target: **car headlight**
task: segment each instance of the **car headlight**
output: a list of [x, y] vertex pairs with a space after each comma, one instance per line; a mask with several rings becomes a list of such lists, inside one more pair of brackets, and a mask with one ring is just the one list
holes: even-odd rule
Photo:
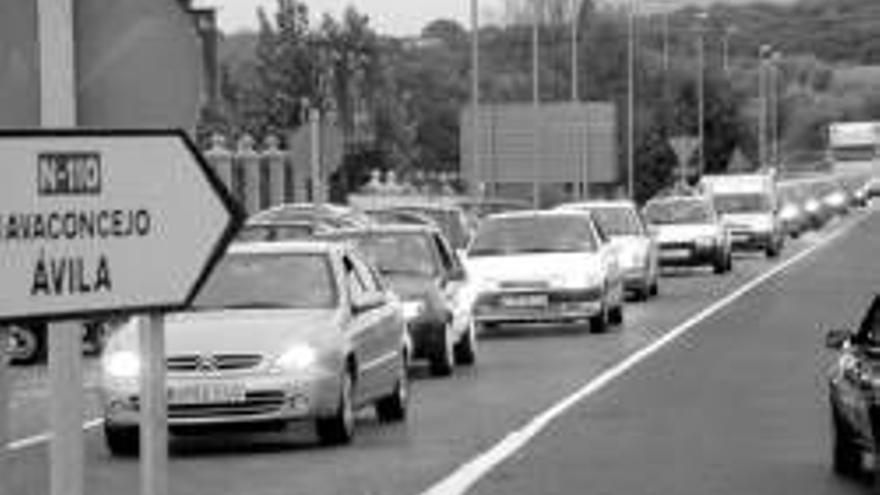
[[104, 371], [106, 375], [114, 378], [129, 379], [136, 378], [140, 375], [141, 365], [140, 359], [137, 353], [130, 351], [120, 351], [111, 354], [105, 357], [103, 364]]
[[412, 320], [417, 318], [422, 315], [424, 311], [426, 306], [424, 302], [425, 301], [418, 300], [414, 301], [404, 301], [402, 304], [403, 315], [405, 320]]
[[818, 201], [814, 199], [810, 199], [806, 204], [805, 207], [808, 212], [813, 213], [818, 213], [821, 207]]
[[696, 243], [699, 247], [706, 248], [710, 248], [715, 246], [716, 241], [714, 237], [705, 236], [707, 237], [701, 237], [696, 239]]
[[799, 212], [796, 206], [790, 205], [786, 205], [788, 206], [783, 207], [780, 213], [780, 218], [786, 221], [791, 221], [796, 220], [799, 215]]
[[836, 206], [842, 206], [846, 201], [845, 197], [842, 193], [838, 192], [832, 194], [828, 196], [826, 200], [829, 205]]
[[289, 349], [278, 358], [275, 363], [275, 368], [279, 370], [292, 371], [302, 371], [313, 367], [318, 360], [318, 353], [314, 348], [308, 345], [298, 345]]

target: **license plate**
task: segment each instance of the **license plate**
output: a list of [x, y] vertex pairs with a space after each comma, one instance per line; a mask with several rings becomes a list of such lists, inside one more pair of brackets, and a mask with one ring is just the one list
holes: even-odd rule
[[246, 388], [244, 384], [236, 383], [196, 384], [173, 387], [169, 389], [168, 403], [174, 405], [228, 404], [242, 403], [246, 401]]
[[547, 295], [529, 295], [527, 296], [510, 296], [502, 298], [502, 303], [505, 307], [514, 308], [537, 308], [546, 307], [549, 303]]
[[661, 256], [665, 258], [687, 258], [691, 256], [691, 251], [686, 249], [679, 249], [677, 250], [665, 250], [661, 251]]

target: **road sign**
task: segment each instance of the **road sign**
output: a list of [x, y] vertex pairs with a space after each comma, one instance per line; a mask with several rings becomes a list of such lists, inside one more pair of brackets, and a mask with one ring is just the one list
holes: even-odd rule
[[5, 175], [0, 190], [0, 286], [0, 321], [72, 318], [111, 312], [173, 311], [188, 305], [235, 234], [243, 215], [183, 131], [120, 131], [38, 130], [0, 133], [0, 161]]
[[685, 166], [699, 145], [699, 139], [691, 136], [681, 136], [677, 137], [669, 138], [669, 143], [676, 155], [681, 166]]

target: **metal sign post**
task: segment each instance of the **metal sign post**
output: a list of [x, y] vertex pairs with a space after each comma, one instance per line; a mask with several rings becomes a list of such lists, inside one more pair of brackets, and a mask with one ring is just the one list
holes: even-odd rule
[[11, 475], [8, 456], [9, 456], [7, 447], [11, 440], [9, 433], [9, 428], [11, 412], [11, 382], [8, 370], [9, 357], [8, 353], [9, 337], [10, 339], [8, 327], [0, 326], [0, 493], [5, 494], [8, 486]]
[[140, 377], [141, 418], [140, 435], [141, 477], [141, 495], [168, 495], [168, 451], [167, 406], [165, 371], [165, 340], [164, 317], [161, 313], [152, 313], [147, 316], [138, 317], [136, 321], [139, 337], [139, 345], [142, 370]]
[[51, 495], [82, 495], [84, 491], [84, 437], [82, 423], [84, 401], [83, 396], [82, 345], [81, 328], [79, 324], [74, 322], [64, 322], [51, 325], [49, 332], [49, 352], [50, 394], [50, 423], [52, 427], [52, 437], [50, 446], [51, 464], [50, 471]]

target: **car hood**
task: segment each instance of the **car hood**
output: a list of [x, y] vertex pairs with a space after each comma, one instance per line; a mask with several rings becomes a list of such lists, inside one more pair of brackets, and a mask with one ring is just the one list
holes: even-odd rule
[[571, 271], [573, 266], [578, 266], [593, 273], [601, 273], [601, 263], [598, 256], [594, 253], [537, 253], [535, 254], [522, 254], [503, 256], [482, 256], [468, 258], [465, 262], [468, 272], [479, 283], [486, 283], [507, 281], [516, 282], [548, 282], [567, 275]]
[[662, 243], [677, 242], [687, 242], [703, 237], [713, 237], [718, 235], [718, 227], [713, 224], [690, 224], [688, 225], [660, 225], [656, 226], [657, 238], [658, 242]]
[[392, 291], [398, 295], [403, 300], [422, 299], [432, 292], [437, 290], [438, 285], [436, 280], [432, 277], [416, 275], [402, 274], [386, 274], [386, 279], [389, 283]]
[[[227, 310], [183, 313], [168, 316], [165, 323], [166, 331], [166, 356], [198, 354], [251, 354], [276, 355], [293, 345], [303, 342], [313, 343], [335, 334], [340, 321], [339, 313], [335, 310]], [[137, 349], [137, 334], [133, 324], [127, 324], [115, 338], [114, 348]]]

